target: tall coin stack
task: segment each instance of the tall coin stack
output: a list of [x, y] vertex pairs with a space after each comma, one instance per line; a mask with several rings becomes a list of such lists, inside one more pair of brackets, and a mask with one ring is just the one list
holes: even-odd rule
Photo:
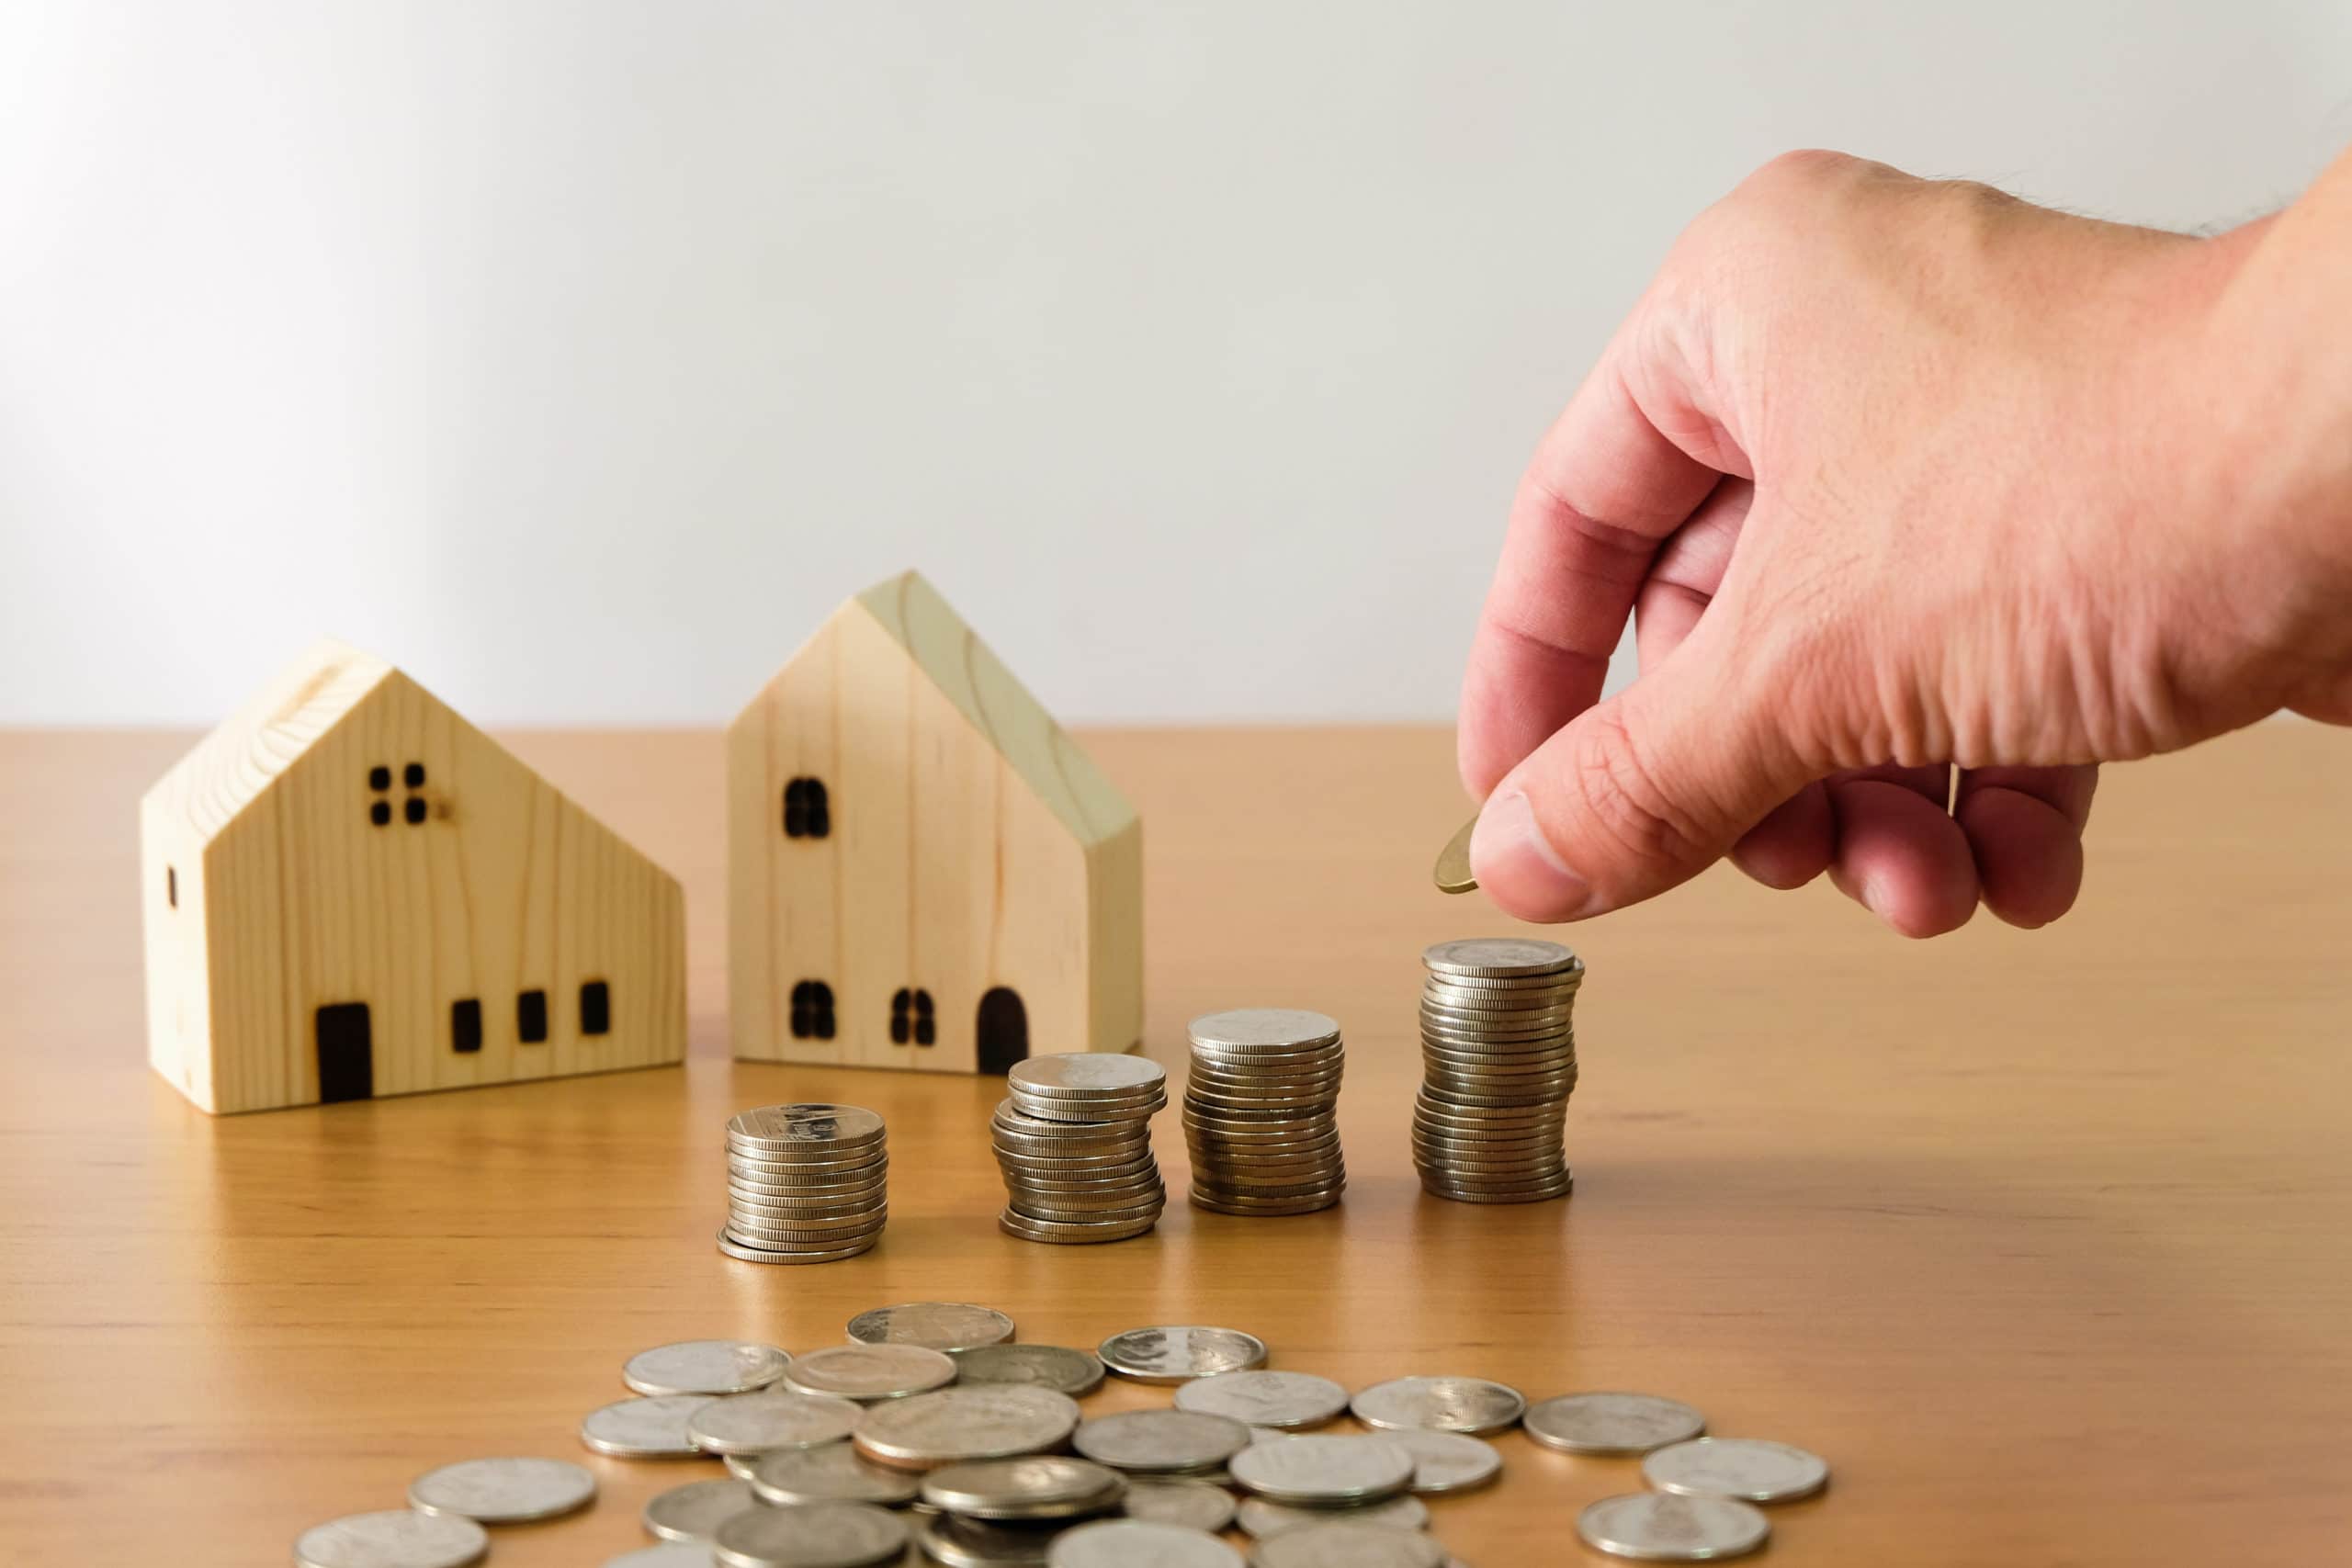
[[782, 1264], [819, 1263], [854, 1257], [873, 1247], [886, 1224], [888, 1156], [884, 1122], [876, 1112], [853, 1106], [802, 1102], [740, 1112], [727, 1125], [728, 1219], [718, 1238], [721, 1251], [746, 1261]]
[[1345, 1171], [1335, 1113], [1344, 1065], [1344, 1047], [1338, 1021], [1319, 1012], [1284, 1009], [1244, 1009], [1204, 1015], [1190, 1024], [1191, 1069], [1182, 1111], [1193, 1172], [1189, 1201], [1198, 1208], [1228, 1214], [1275, 1215], [1313, 1213], [1339, 1202], [1345, 1185]]
[[1107, 1243], [1152, 1230], [1165, 1204], [1165, 1190], [1150, 1146], [1149, 1118], [1167, 1103], [1165, 1069], [1144, 1057], [1109, 1053], [1072, 1053], [1033, 1057], [1017, 1064], [1008, 1075], [1009, 1098], [998, 1105], [992, 1122], [992, 1143], [1008, 1190], [1008, 1205], [999, 1219], [1001, 1229], [1025, 1239], [1058, 1244]]
[[1522, 1202], [1564, 1196], [1572, 1185], [1565, 1153], [1564, 1114], [1577, 1076], [1571, 1010], [1585, 967], [1572, 951], [1553, 942], [1525, 939], [1476, 939], [1437, 943], [1422, 955], [1427, 973], [1419, 1011], [1425, 1079], [1416, 1101], [1413, 1132], [1414, 1158], [1425, 1190], [1436, 1196], [1470, 1202]]

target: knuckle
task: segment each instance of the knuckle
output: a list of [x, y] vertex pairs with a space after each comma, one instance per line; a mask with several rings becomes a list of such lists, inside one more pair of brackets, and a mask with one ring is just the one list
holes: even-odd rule
[[1613, 705], [1594, 710], [1589, 716], [1590, 731], [1575, 761], [1572, 786], [1581, 818], [1623, 854], [1638, 863], [1688, 864], [1698, 852], [1702, 838], [1688, 804], [1668, 788], [1645, 755], [1634, 733]]

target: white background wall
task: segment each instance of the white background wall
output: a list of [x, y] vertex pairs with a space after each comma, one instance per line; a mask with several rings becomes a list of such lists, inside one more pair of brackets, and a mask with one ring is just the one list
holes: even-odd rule
[[2352, 6], [2344, 0], [1706, 4], [762, 4], [672, 0], [0, 0], [0, 722], [209, 721], [321, 630], [374, 648], [488, 721], [711, 721], [730, 714], [836, 600], [903, 564], [921, 564], [1051, 705], [1071, 719], [1442, 716], [1526, 450], [1688, 217], [1776, 150], [1826, 143], [2121, 219], [2183, 226], [2232, 221], [2288, 197], [2352, 136]]

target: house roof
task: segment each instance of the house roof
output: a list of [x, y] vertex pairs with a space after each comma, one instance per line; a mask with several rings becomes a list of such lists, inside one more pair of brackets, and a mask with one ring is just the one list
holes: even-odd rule
[[315, 742], [330, 731], [397, 671], [386, 661], [331, 639], [322, 639], [277, 673], [250, 702], [205, 737], [149, 791], [148, 801], [173, 807], [189, 826], [207, 839], [223, 829]]
[[1054, 815], [1083, 842], [1094, 843], [1124, 830], [1136, 820], [1136, 810], [1111, 781], [926, 580], [911, 570], [865, 590], [856, 600], [888, 632], [932, 682], [994, 747]]

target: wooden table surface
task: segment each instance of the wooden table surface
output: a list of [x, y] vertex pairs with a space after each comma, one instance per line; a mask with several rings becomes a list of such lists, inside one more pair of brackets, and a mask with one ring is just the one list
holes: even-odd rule
[[[1028, 1340], [1080, 1344], [1155, 1321], [1226, 1323], [1262, 1336], [1279, 1364], [1361, 1384], [1411, 1371], [1485, 1374], [1541, 1396], [1582, 1387], [1652, 1390], [1699, 1404], [1718, 1432], [1787, 1438], [1832, 1462], [1829, 1495], [1774, 1512], [1773, 1560], [1812, 1564], [2340, 1563], [2352, 1540], [2352, 736], [2284, 724], [2109, 775], [2093, 827], [2088, 891], [2067, 921], [2033, 934], [1979, 921], [1952, 939], [1905, 944], [1822, 888], [1775, 896], [1720, 871], [1659, 903], [1580, 929], [1582, 1083], [1570, 1113], [1574, 1198], [1523, 1209], [1458, 1206], [1419, 1195], [1407, 1156], [1419, 951], [1429, 941], [1507, 929], [1483, 903], [1436, 895], [1427, 863], [1463, 814], [1445, 734], [1430, 729], [1114, 733], [1091, 742], [1148, 822], [1148, 1049], [1177, 1062], [1189, 1015], [1253, 1002], [1322, 1008], [1344, 1021], [1351, 1051], [1342, 1122], [1353, 1185], [1340, 1211], [1256, 1222], [1171, 1208], [1156, 1235], [1111, 1247], [1057, 1250], [1001, 1236], [986, 1126], [992, 1083], [729, 1063], [725, 1032], [719, 744], [712, 734], [519, 735], [516, 749], [687, 883], [695, 1045], [686, 1068], [208, 1120], [143, 1066], [133, 802], [187, 737], [0, 734], [0, 1556], [18, 1564], [270, 1564], [311, 1522], [399, 1503], [415, 1472], [455, 1459], [519, 1451], [583, 1459], [604, 1487], [589, 1514], [494, 1536], [497, 1564], [592, 1564], [640, 1541], [639, 1506], [704, 1469], [590, 1457], [573, 1435], [633, 1350], [681, 1337], [741, 1336], [815, 1348], [860, 1308], [913, 1298], [968, 1299], [1009, 1310]], [[852, 1100], [888, 1115], [894, 1152], [891, 1225], [875, 1254], [822, 1269], [764, 1269], [719, 1257], [720, 1126], [735, 1108], [791, 1099]], [[1580, 1560], [1572, 1520], [1586, 1501], [1640, 1485], [1634, 1463], [1553, 1455], [1510, 1435], [1498, 1487], [1433, 1503], [1435, 1530], [1476, 1568]], [[1183, 1142], [1170, 1112], [1158, 1145], [1181, 1192]], [[1115, 1386], [1093, 1408], [1159, 1403], [1165, 1393]]]

